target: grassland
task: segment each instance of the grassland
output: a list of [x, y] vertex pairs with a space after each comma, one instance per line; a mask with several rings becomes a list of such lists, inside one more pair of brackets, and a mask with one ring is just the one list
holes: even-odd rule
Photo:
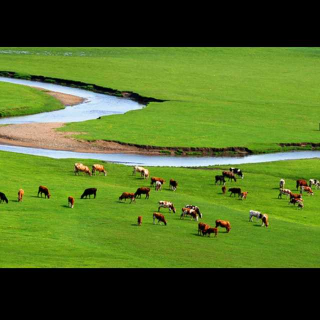
[[[305, 208], [299, 211], [285, 199], [277, 199], [279, 178], [285, 178], [287, 187], [294, 190], [296, 178], [317, 178], [320, 166], [319, 160], [284, 161], [265, 164], [241, 165], [246, 178], [228, 183], [226, 187], [237, 186], [249, 192], [247, 200], [242, 201], [221, 193], [221, 186], [214, 184], [214, 176], [229, 166], [200, 169], [149, 167], [151, 175], [175, 179], [180, 183], [176, 192], [169, 190], [167, 182], [161, 192], [150, 191], [150, 199], [138, 199], [133, 204], [117, 201], [123, 191], [133, 192], [140, 186], [147, 186], [151, 183], [131, 174], [133, 168], [104, 162], [108, 172], [108, 176], [74, 176], [72, 164], [80, 159], [59, 160], [4, 152], [0, 152], [0, 162], [1, 172], [0, 191], [7, 195], [9, 203], [0, 203], [0, 267], [51, 267], [134, 268], [138, 267], [149, 268], [159, 267], [178, 268], [232, 268], [236, 267], [317, 268], [320, 264], [320, 217], [318, 213], [320, 190], [315, 190], [315, 196], [304, 196]], [[197, 222], [188, 219], [180, 220], [180, 209], [187, 204], [197, 204], [203, 213], [203, 222], [213, 225], [216, 219], [225, 219], [231, 221], [232, 229], [228, 235], [221, 229], [217, 238], [197, 236]], [[157, 210], [158, 200], [172, 201], [178, 209], [176, 215], [162, 208], [169, 225], [152, 225], [152, 213]], [[261, 222], [248, 222], [249, 209], [260, 210], [269, 214], [270, 228], [261, 228]], [[98, 190], [96, 199], [80, 199], [83, 189], [95, 186]], [[38, 185], [46, 185], [52, 193], [52, 199], [37, 198]], [[76, 200], [74, 209], [67, 208], [67, 198], [71, 194]], [[17, 202], [17, 193], [19, 188], [26, 190], [22, 204]], [[138, 215], [144, 216], [141, 228], [136, 225]], [[84, 160], [85, 165], [92, 165], [96, 160]]]
[[47, 112], [57, 110], [65, 107], [59, 101], [48, 95], [38, 90], [33, 88], [20, 85], [6, 83], [0, 82], [0, 89], [1, 93], [0, 100], [0, 117], [5, 117], [26, 115], [38, 113], [43, 112]]
[[114, 140], [129, 143], [173, 147], [246, 147], [255, 152], [266, 152], [282, 150], [278, 143], [307, 142], [319, 143], [319, 99], [318, 91], [320, 80], [319, 48], [167, 48], [135, 48], [0, 48], [0, 70], [14, 71], [28, 74], [48, 76], [94, 84], [123, 91], [133, 91], [143, 96], [169, 100], [162, 103], [151, 103], [143, 110], [129, 112], [124, 115], [115, 115], [81, 123], [68, 124], [63, 130], [88, 133], [78, 137], [91, 140]]

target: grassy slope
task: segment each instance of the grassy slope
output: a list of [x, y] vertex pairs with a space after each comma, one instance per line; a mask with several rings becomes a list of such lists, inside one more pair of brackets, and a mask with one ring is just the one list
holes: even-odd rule
[[1, 94], [0, 99], [0, 113], [1, 117], [5, 117], [23, 115], [35, 114], [35, 113], [52, 111], [64, 108], [64, 106], [59, 101], [52, 97], [36, 89], [20, 85], [6, 83], [0, 82], [0, 90]]
[[318, 90], [320, 79], [319, 48], [23, 48], [30, 54], [0, 53], [0, 70], [8, 70], [83, 81], [117, 89], [134, 91], [140, 94], [170, 101], [163, 103], [152, 103], [143, 110], [130, 112], [124, 115], [116, 115], [82, 123], [69, 124], [65, 130], [87, 132], [89, 133], [81, 138], [114, 140], [148, 145], [213, 147], [246, 146], [253, 150], [277, 150], [277, 142], [319, 142], [319, 98]]
[[[168, 190], [168, 183], [161, 192], [151, 191], [150, 200], [138, 199], [136, 204], [122, 203], [118, 202], [118, 198], [123, 191], [134, 192], [137, 187], [150, 184], [137, 176], [132, 176], [132, 167], [107, 163], [108, 177], [73, 176], [73, 163], [79, 159], [58, 160], [10, 153], [0, 152], [0, 167], [5, 168], [1, 173], [0, 191], [5, 193], [9, 199], [9, 204], [0, 203], [0, 267], [290, 267], [319, 267], [320, 261], [319, 247], [320, 243], [320, 218], [317, 214], [319, 191], [312, 197], [305, 196], [305, 208], [301, 211], [288, 204], [287, 200], [277, 199], [279, 178], [285, 178], [287, 187], [294, 189], [296, 178], [306, 178], [317, 177], [319, 170], [319, 160], [290, 161], [264, 164], [254, 164], [242, 166], [245, 173], [245, 179], [227, 185], [236, 185], [249, 192], [248, 199], [244, 201], [221, 194], [221, 187], [213, 183], [215, 174], [220, 173], [221, 167], [217, 170], [174, 168], [150, 168], [151, 175], [161, 176], [168, 180], [174, 177], [179, 183], [178, 191], [174, 192]], [[181, 207], [188, 203], [199, 205], [204, 215], [203, 221], [212, 225], [217, 218], [230, 220], [233, 229], [228, 235], [221, 229], [217, 238], [206, 238], [197, 236], [197, 223], [188, 219], [179, 220]], [[178, 209], [175, 215], [163, 210], [168, 222], [168, 226], [152, 225], [152, 212], [156, 210], [158, 200], [172, 200]], [[248, 215], [250, 208], [269, 213], [270, 228], [260, 228], [260, 222], [248, 223]], [[88, 187], [98, 187], [97, 199], [79, 200], [81, 192]], [[46, 185], [53, 195], [50, 200], [36, 197], [39, 184]], [[67, 208], [67, 198], [70, 194], [76, 198], [75, 209]], [[18, 189], [22, 187], [26, 191], [22, 204], [16, 201]], [[143, 225], [137, 228], [136, 223], [138, 214], [143, 216]], [[90, 165], [97, 161], [85, 160], [85, 164]]]

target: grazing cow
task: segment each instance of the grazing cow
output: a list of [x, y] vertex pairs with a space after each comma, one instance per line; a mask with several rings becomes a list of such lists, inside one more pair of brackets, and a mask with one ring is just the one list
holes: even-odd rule
[[137, 198], [139, 197], [140, 199], [142, 194], [146, 194], [145, 200], [146, 199], [148, 199], [149, 198], [150, 188], [145, 187], [141, 187], [140, 188], [139, 187], [134, 195], [136, 199]]
[[156, 181], [160, 181], [163, 185], [165, 182], [165, 180], [161, 178], [157, 177], [151, 177], [151, 184], [152, 186], [155, 182], [156, 184]]
[[145, 179], [147, 179], [149, 176], [149, 170], [147, 169], [145, 169], [141, 171], [141, 176]]
[[95, 174], [96, 176], [96, 171], [100, 172], [99, 173], [99, 176], [101, 172], [104, 173], [104, 177], [105, 176], [107, 175], [107, 171], [105, 169], [103, 165], [98, 164], [94, 164], [92, 167], [92, 174]]
[[236, 178], [233, 172], [229, 171], [223, 171], [222, 175], [225, 177], [229, 178], [229, 182], [230, 180], [232, 181], [233, 179], [236, 183]]
[[158, 225], [161, 221], [162, 222], [166, 225], [167, 225], [167, 223], [164, 216], [165, 215], [155, 212], [153, 214], [153, 224], [155, 224], [155, 219], [159, 220], [158, 221]]
[[73, 197], [71, 196], [69, 196], [68, 199], [68, 206], [72, 208], [74, 208], [74, 203], [75, 201]]
[[200, 222], [198, 225], [198, 235], [202, 235], [200, 234], [204, 235], [204, 233], [207, 232], [205, 231], [211, 227], [207, 224]]
[[24, 193], [24, 190], [23, 189], [19, 189], [18, 194], [18, 202], [22, 202], [23, 197]]
[[309, 182], [309, 187], [312, 187], [310, 186], [315, 185], [317, 188], [317, 190], [320, 186], [320, 181], [315, 179], [310, 179]]
[[310, 195], [314, 195], [313, 191], [312, 191], [311, 187], [307, 187], [303, 186], [301, 187], [300, 188], [300, 193], [303, 193], [303, 191], [307, 192], [309, 196]]
[[138, 216], [138, 226], [141, 226], [142, 224], [142, 216]]
[[155, 188], [156, 191], [158, 191], [162, 189], [162, 183], [160, 181], [156, 181]]
[[235, 174], [236, 174], [242, 178], [243, 180], [244, 176], [244, 175], [241, 170], [237, 168], [231, 168], [233, 167], [229, 168], [229, 171], [234, 173]]
[[241, 192], [241, 196], [240, 194], [242, 200], [247, 198], [248, 191], [247, 193], [247, 191], [245, 192]]
[[120, 197], [119, 196], [119, 201], [122, 201], [120, 200], [125, 199], [125, 202], [127, 198], [131, 199], [130, 204], [133, 200], [135, 203], [135, 194], [133, 193], [125, 192], [124, 191]]
[[306, 180], [300, 179], [296, 181], [296, 185], [297, 191], [299, 187], [302, 186], [308, 186], [308, 184]]
[[43, 193], [45, 194], [45, 198], [48, 197], [46, 198], [50, 199], [51, 195], [47, 187], [43, 186], [39, 186], [38, 193], [38, 198], [40, 193], [41, 194], [41, 198]]
[[269, 224], [268, 221], [268, 216], [267, 214], [263, 214], [260, 212], [252, 210], [250, 210], [249, 215], [249, 221], [252, 222], [254, 216], [255, 217], [258, 219], [261, 219], [262, 221], [262, 225], [260, 226], [263, 226], [265, 225], [267, 228]]
[[178, 185], [177, 181], [176, 181], [172, 179], [170, 179], [169, 185], [172, 190], [175, 191], [176, 191]]
[[164, 201], [159, 201], [159, 205], [158, 210], [159, 212], [161, 207], [164, 208], [169, 208], [169, 212], [171, 212], [171, 209], [175, 214], [176, 212], [176, 210], [172, 202]]
[[216, 185], [219, 180], [221, 186], [221, 182], [222, 182], [224, 186], [226, 182], [223, 175], [216, 175], [215, 178], [215, 183]]
[[210, 234], [213, 233], [215, 234], [215, 237], [217, 237], [218, 230], [217, 228], [213, 228], [211, 227], [203, 231], [202, 232], [203, 235], [209, 234], [208, 235], [210, 238]]
[[185, 208], [189, 208], [195, 210], [199, 216], [201, 219], [202, 217], [202, 212], [201, 214], [200, 210], [198, 206], [190, 205], [186, 205]]
[[298, 194], [290, 193], [290, 199], [294, 198], [297, 199], [302, 199], [302, 195], [300, 194]]
[[301, 198], [291, 198], [288, 204], [294, 204], [294, 207], [296, 203], [303, 202], [303, 199]]
[[230, 198], [233, 193], [235, 197], [236, 194], [238, 194], [238, 198], [241, 194], [241, 188], [230, 188], [229, 187], [228, 192], [230, 192]]
[[189, 208], [182, 208], [182, 213], [180, 217], [180, 220], [183, 216], [183, 219], [186, 215], [190, 215], [191, 216], [191, 220], [196, 219], [194, 220], [198, 221], [198, 212], [197, 214], [196, 210]]
[[298, 201], [297, 203], [298, 203], [297, 209], [300, 209], [298, 208], [303, 209], [304, 207], [304, 205], [302, 201]]
[[286, 195], [287, 197], [292, 193], [290, 189], [282, 189], [280, 188], [279, 192], [278, 199], [281, 198], [282, 200], [282, 194]]
[[136, 166], [135, 166], [132, 174], [134, 175], [137, 173], [135, 172], [140, 172], [140, 173], [146, 169], [144, 167]]
[[227, 189], [226, 190], [226, 186], [223, 186], [222, 189], [222, 193], [225, 194]]
[[280, 189], [283, 189], [285, 184], [285, 180], [284, 179], [280, 179]]
[[83, 172], [91, 176], [92, 176], [92, 174], [90, 170], [87, 166], [85, 166], [81, 163], [75, 163], [74, 168], [74, 172], [76, 176], [77, 172], [79, 176], [79, 172]]
[[97, 190], [96, 188], [87, 188], [89, 189], [85, 189], [85, 190], [81, 196], [81, 199], [85, 198], [83, 197], [87, 198], [88, 195], [90, 200], [90, 196], [93, 195], [94, 195], [94, 198], [96, 198], [96, 194]]
[[230, 229], [231, 231], [231, 226], [229, 221], [221, 220], [217, 220], [215, 221], [216, 225], [215, 228], [216, 226], [216, 228], [220, 226], [221, 227], [226, 228], [227, 233], [229, 233]]
[[7, 203], [8, 203], [8, 200], [5, 194], [1, 192], [0, 193], [0, 203], [4, 201]]

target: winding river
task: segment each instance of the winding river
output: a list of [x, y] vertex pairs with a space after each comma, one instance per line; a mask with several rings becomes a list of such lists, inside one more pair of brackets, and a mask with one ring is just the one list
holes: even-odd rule
[[[65, 158], [84, 159], [93, 159], [128, 165], [163, 166], [180, 167], [193, 167], [215, 165], [237, 165], [249, 163], [253, 163], [270, 162], [274, 161], [316, 158], [320, 158], [320, 151], [306, 151], [286, 152], [256, 155], [252, 155], [241, 157], [191, 157], [143, 155], [123, 154], [80, 153], [79, 152], [63, 151], [12, 146], [8, 145], [0, 145], [0, 150], [3, 151], [42, 156], [59, 159]], [[145, 106], [129, 99], [115, 97], [96, 93], [80, 89], [68, 87], [47, 83], [0, 77], [0, 81], [36, 87], [52, 91], [78, 96], [84, 98], [84, 102], [77, 105], [56, 111], [27, 116], [7, 118], [0, 119], [0, 125], [5, 124], [16, 124], [40, 122], [42, 123], [53, 122], [73, 122], [84, 121], [113, 114], [122, 114], [128, 111], [140, 109]]]

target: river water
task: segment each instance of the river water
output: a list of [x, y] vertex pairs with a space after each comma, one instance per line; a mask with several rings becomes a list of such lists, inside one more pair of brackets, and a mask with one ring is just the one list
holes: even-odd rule
[[[274, 161], [316, 158], [320, 158], [320, 151], [306, 151], [286, 152], [256, 155], [251, 155], [243, 157], [192, 157], [170, 156], [163, 155], [159, 156], [148, 155], [118, 154], [84, 153], [33, 148], [4, 145], [0, 145], [0, 150], [3, 151], [20, 153], [60, 159], [64, 158], [87, 159], [93, 159], [129, 165], [161, 166], [184, 167], [193, 167], [215, 165], [239, 165], [249, 163], [253, 163], [270, 162]], [[37, 122], [73, 122], [84, 121], [113, 114], [122, 114], [128, 111], [140, 109], [145, 106], [131, 100], [105, 95], [84, 90], [46, 83], [24, 80], [0, 77], [0, 81], [24, 85], [33, 86], [49, 90], [82, 97], [86, 100], [81, 104], [56, 111], [43, 113], [35, 115], [0, 119], [0, 124], [17, 124]]]

